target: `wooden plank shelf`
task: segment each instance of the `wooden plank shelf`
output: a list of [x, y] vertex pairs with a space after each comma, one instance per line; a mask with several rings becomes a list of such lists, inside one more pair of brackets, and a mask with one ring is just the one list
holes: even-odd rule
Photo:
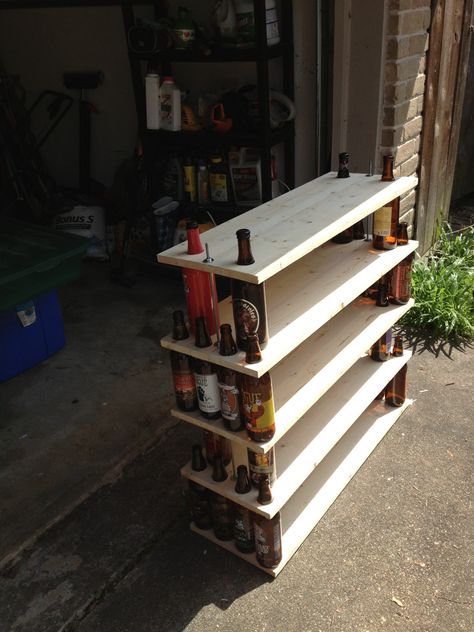
[[407, 305], [392, 305], [387, 308], [378, 308], [368, 299], [359, 298], [320, 329], [271, 370], [274, 394], [276, 433], [270, 441], [263, 443], [257, 443], [251, 440], [245, 431], [236, 433], [227, 429], [221, 420], [206, 420], [197, 412], [184, 412], [173, 408], [171, 413], [175, 417], [209, 431], [214, 432], [259, 453], [266, 452], [277, 443], [309, 408], [369, 349], [372, 344], [410, 309], [414, 302], [412, 299]]
[[[174, 341], [170, 335], [161, 339], [162, 347], [173, 350], [257, 377], [262, 376], [315, 332], [359, 296], [366, 289], [417, 248], [418, 243], [414, 241], [389, 251], [378, 251], [371, 248], [363, 241], [354, 241], [344, 245], [329, 243], [322, 246], [272, 278], [267, 284], [266, 290], [269, 333], [270, 338], [263, 351], [261, 363], [245, 364], [245, 353], [240, 352], [232, 356], [220, 356], [215, 345], [202, 349], [196, 347], [192, 338], [182, 341]], [[219, 304], [220, 321], [233, 323], [231, 300], [227, 298]]]
[[[300, 259], [342, 231], [402, 194], [417, 186], [418, 180], [413, 176], [402, 177], [392, 182], [382, 182], [379, 175], [351, 174], [350, 178], [338, 179], [335, 172], [330, 172], [255, 208], [206, 232], [205, 237], [214, 261], [210, 263], [203, 263], [204, 255], [187, 255], [187, 241], [158, 254], [158, 261], [176, 266], [203, 270], [228, 277], [260, 284]], [[256, 262], [246, 267], [236, 265], [237, 252], [236, 229], [249, 227], [252, 232], [252, 249]]]
[[272, 487], [273, 501], [267, 505], [260, 505], [257, 500], [257, 491], [253, 490], [247, 494], [237, 494], [234, 489], [235, 482], [230, 478], [223, 482], [212, 481], [212, 468], [208, 467], [202, 472], [193, 471], [189, 462], [181, 469], [182, 475], [268, 518], [274, 516], [318, 466], [326, 456], [394, 375], [398, 372], [411, 356], [411, 352], [406, 352], [402, 357], [392, 357], [389, 361], [381, 363], [375, 362], [366, 356], [359, 359], [356, 363], [300, 420], [276, 445], [275, 461], [276, 465], [277, 479]]
[[281, 563], [274, 569], [266, 569], [259, 565], [254, 554], [244, 554], [239, 552], [232, 541], [224, 542], [217, 539], [211, 530], [201, 530], [191, 525], [192, 530], [208, 540], [241, 558], [274, 577], [278, 575], [293, 555], [379, 443], [412, 401], [407, 399], [402, 407], [392, 409], [380, 403], [374, 403], [365, 411], [319, 465], [310, 477], [299, 488], [281, 510], [282, 532], [282, 547], [283, 555]]

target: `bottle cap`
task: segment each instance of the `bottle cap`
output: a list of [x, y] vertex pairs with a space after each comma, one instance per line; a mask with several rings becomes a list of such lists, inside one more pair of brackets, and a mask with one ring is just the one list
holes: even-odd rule
[[245, 228], [244, 229], [240, 229], [236, 231], [236, 235], [238, 239], [246, 239], [250, 238], [250, 230]]
[[171, 76], [164, 76], [163, 81], [171, 82], [173, 81], [173, 77]]

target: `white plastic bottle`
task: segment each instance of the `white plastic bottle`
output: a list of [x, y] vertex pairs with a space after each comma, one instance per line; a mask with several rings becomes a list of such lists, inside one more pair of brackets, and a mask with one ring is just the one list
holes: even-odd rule
[[146, 115], [147, 129], [156, 130], [160, 128], [160, 88], [159, 84], [160, 82], [158, 74], [153, 69], [147, 72], [145, 79]]
[[161, 128], [165, 130], [174, 131], [181, 131], [181, 96], [179, 88], [174, 82], [172, 76], [165, 76], [160, 91], [160, 110]]

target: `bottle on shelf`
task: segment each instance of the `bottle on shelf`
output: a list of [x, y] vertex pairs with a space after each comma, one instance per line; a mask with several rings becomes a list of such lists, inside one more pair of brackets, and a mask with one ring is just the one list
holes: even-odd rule
[[[256, 35], [255, 28], [254, 4], [253, 0], [235, 0], [235, 10], [237, 26], [237, 45], [243, 47], [255, 46], [255, 37]], [[272, 46], [280, 42], [276, 4], [275, 0], [265, 0], [265, 16], [267, 45]]]
[[146, 115], [147, 129], [154, 130], [158, 130], [160, 127], [160, 80], [158, 74], [154, 68], [148, 68], [145, 78]]
[[213, 468], [212, 475], [212, 479], [216, 482], [222, 482], [228, 479], [228, 475], [224, 465], [223, 457], [222, 453], [217, 453], [214, 458]]
[[219, 494], [212, 492], [210, 494], [210, 499], [212, 522], [212, 528], [217, 539], [224, 541], [232, 540], [234, 536], [233, 525], [233, 510], [231, 501]]
[[397, 232], [397, 245], [404, 245], [408, 244], [409, 240], [408, 231], [408, 223], [405, 221], [398, 223]]
[[[388, 204], [375, 211], [373, 215], [373, 248], [380, 250], [394, 249], [397, 245], [397, 236], [399, 217], [400, 198], [397, 197]], [[393, 168], [393, 161], [394, 159], [392, 155], [385, 155], [383, 158], [383, 171], [381, 181], [394, 181]]]
[[181, 95], [180, 90], [173, 80], [172, 76], [165, 76], [160, 89], [160, 125], [162, 129], [170, 131], [181, 131]]
[[247, 364], [252, 364], [260, 362], [262, 359], [262, 354], [259, 343], [258, 339], [258, 335], [255, 333], [249, 333], [247, 336], [247, 348], [246, 353], [245, 360]]
[[[390, 406], [398, 407], [402, 406], [406, 398], [407, 374], [407, 364], [405, 364], [390, 381], [387, 385], [385, 391], [385, 403]], [[395, 338], [392, 354], [395, 357], [403, 356], [403, 340], [401, 335], [397, 335]]]
[[[175, 351], [170, 351], [170, 358], [176, 403], [179, 409], [185, 411], [191, 411], [197, 409], [197, 393], [193, 369], [191, 363], [191, 358], [186, 354]], [[183, 340], [189, 337], [188, 331], [184, 321], [184, 313], [180, 310], [173, 311], [173, 333], [172, 335], [174, 340]]]
[[202, 448], [200, 444], [194, 444], [192, 447], [192, 464], [191, 466], [193, 471], [202, 471], [207, 468], [207, 464], [205, 459], [202, 453]]
[[233, 508], [234, 512], [233, 521], [233, 533], [235, 546], [241, 553], [251, 553], [255, 551], [255, 538], [253, 522], [254, 518], [253, 513], [248, 509], [234, 502]]
[[208, 204], [210, 200], [209, 191], [209, 175], [207, 163], [204, 159], [200, 159], [198, 163], [197, 187], [198, 191], [198, 200], [199, 204], [204, 205]]
[[279, 512], [273, 518], [269, 519], [257, 514], [254, 515], [254, 528], [255, 534], [256, 556], [258, 563], [266, 568], [276, 568], [281, 561], [282, 557], [282, 541], [281, 518]]
[[251, 491], [252, 487], [247, 468], [245, 465], [239, 465], [237, 468], [237, 478], [235, 488], [236, 493], [241, 494], [245, 494]]
[[352, 228], [353, 230], [353, 239], [357, 240], [361, 240], [365, 239], [366, 235], [363, 220], [360, 220], [354, 224]]
[[258, 503], [262, 505], [270, 504], [273, 499], [270, 484], [269, 478], [267, 474], [261, 476], [259, 483]]
[[178, 11], [177, 18], [174, 23], [173, 32], [175, 36], [175, 48], [180, 49], [189, 49], [193, 47], [195, 39], [195, 29], [194, 24], [188, 9], [184, 6], [179, 6]]
[[[237, 373], [231, 369], [217, 365], [218, 384], [219, 390], [221, 414], [225, 425], [231, 431], [239, 431], [244, 429], [244, 425], [240, 411], [240, 400], [239, 381]], [[225, 356], [230, 356], [235, 355], [238, 351], [236, 344], [232, 336], [232, 330], [230, 324], [225, 323], [220, 326], [220, 331], [219, 354]]]
[[[232, 279], [231, 288], [233, 313], [236, 332], [236, 340], [238, 348], [247, 351], [247, 333], [257, 333], [260, 345], [264, 346], [268, 339], [268, 331], [265, 287], [264, 283], [258, 284]], [[241, 229], [236, 232], [238, 243], [238, 265], [250, 265], [255, 262], [251, 251], [250, 240], [250, 231], [246, 229]]]
[[184, 187], [185, 201], [188, 203], [192, 203], [197, 202], [197, 186], [196, 169], [196, 165], [194, 161], [190, 155], [187, 155], [183, 161]]
[[212, 467], [216, 454], [222, 454], [224, 462], [224, 465], [228, 465], [232, 459], [232, 450], [231, 443], [228, 439], [205, 429], [203, 432], [206, 456], [207, 461]]
[[205, 530], [211, 529], [212, 527], [211, 509], [209, 501], [209, 491], [204, 487], [190, 480], [188, 482], [188, 496], [191, 519], [198, 528]]
[[[208, 419], [214, 419], [220, 417], [220, 410], [219, 393], [217, 372], [215, 366], [206, 360], [194, 359], [194, 376], [196, 385], [198, 404], [201, 415]], [[195, 326], [196, 330], [195, 343], [197, 347], [204, 348], [212, 344], [211, 339], [207, 331], [206, 322], [204, 317], [197, 317]]]
[[259, 489], [261, 479], [264, 477], [268, 477], [270, 485], [274, 483], [275, 477], [275, 457], [274, 448], [265, 453], [257, 453], [249, 449], [247, 450], [248, 454], [249, 470], [251, 483], [255, 488]]
[[[345, 178], [349, 178], [350, 175], [348, 167], [349, 155], [347, 152], [340, 152], [339, 155], [339, 166], [337, 176], [338, 179]], [[351, 226], [334, 236], [331, 240], [333, 243], [342, 244], [350, 243], [353, 239], [353, 227]]]
[[386, 361], [390, 358], [391, 342], [392, 336], [392, 332], [391, 328], [381, 336], [372, 346], [370, 350], [370, 356], [373, 360], [381, 362]]
[[377, 288], [377, 292], [375, 304], [379, 307], [386, 307], [389, 305], [388, 294], [388, 286], [387, 277], [384, 275], [378, 282]]
[[240, 391], [241, 389], [241, 411], [249, 437], [256, 442], [265, 442], [271, 439], [275, 432], [275, 415], [273, 393], [271, 377], [269, 371], [259, 378], [243, 374], [241, 378]]
[[400, 305], [408, 303], [411, 296], [411, 280], [412, 266], [414, 255], [412, 253], [404, 259], [393, 268], [390, 273], [389, 292], [389, 300], [391, 303]]
[[227, 205], [233, 203], [232, 186], [230, 172], [228, 165], [221, 154], [216, 153], [211, 156], [210, 161], [210, 165], [208, 169], [209, 183], [209, 194], [211, 203], [222, 204]]
[[[195, 335], [195, 323], [197, 317], [204, 317], [206, 322], [207, 328], [211, 335], [217, 333], [218, 311], [218, 307], [217, 294], [214, 275], [203, 271], [187, 268], [182, 268], [182, 275], [188, 315], [191, 330]], [[202, 245], [197, 221], [193, 220], [186, 223], [187, 241], [187, 254], [192, 255], [203, 253], [204, 249]]]

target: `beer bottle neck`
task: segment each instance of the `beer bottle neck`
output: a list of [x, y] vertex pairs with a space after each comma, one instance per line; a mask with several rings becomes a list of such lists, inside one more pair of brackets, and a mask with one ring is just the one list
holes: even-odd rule
[[392, 181], [395, 179], [393, 173], [393, 155], [388, 155], [383, 157], [383, 171], [381, 181]]
[[396, 336], [395, 339], [392, 354], [393, 356], [398, 357], [402, 356], [404, 352], [403, 345], [403, 340], [401, 336]]
[[195, 346], [202, 348], [211, 346], [212, 342], [211, 338], [208, 331], [206, 321], [204, 317], [197, 317], [195, 323]]
[[182, 311], [178, 310], [173, 313], [173, 332], [172, 336], [174, 340], [183, 340], [189, 337], [189, 333], [187, 329], [186, 325], [184, 321], [184, 315]]
[[219, 345], [219, 354], [224, 356], [228, 356], [233, 355], [238, 352], [237, 346], [232, 336], [231, 326], [227, 324], [223, 324], [220, 328], [221, 337]]
[[258, 335], [252, 334], [247, 334], [247, 343], [246, 360], [247, 364], [257, 363], [257, 362], [261, 361], [262, 357], [261, 351], [258, 339]]

